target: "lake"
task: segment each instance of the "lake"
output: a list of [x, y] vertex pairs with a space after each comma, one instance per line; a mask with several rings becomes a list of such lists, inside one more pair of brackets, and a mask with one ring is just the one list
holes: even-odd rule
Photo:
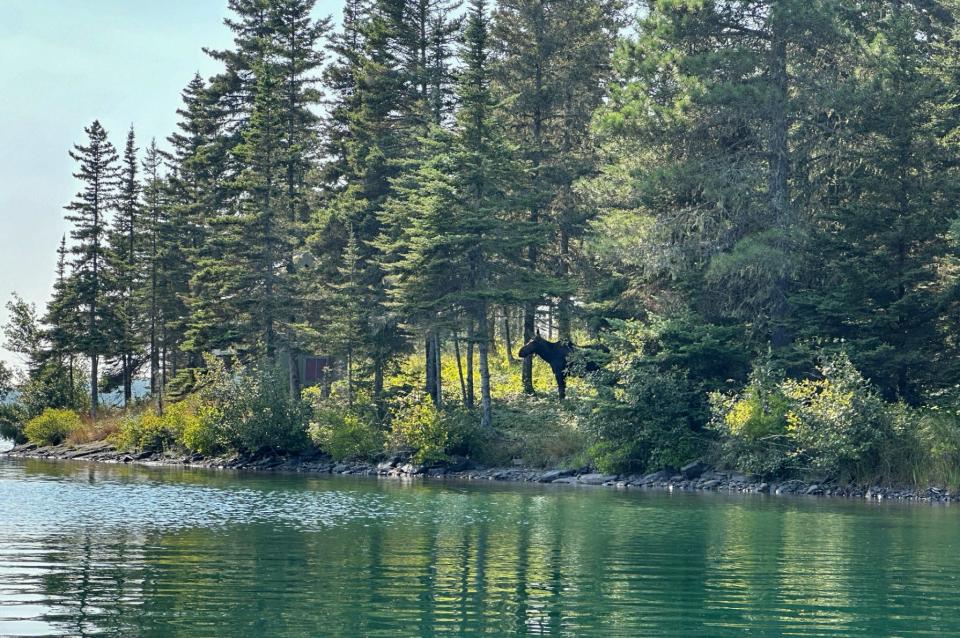
[[452, 483], [251, 474], [0, 459], [0, 636], [479, 636], [907, 636], [960, 634], [960, 509], [948, 506], [880, 504], [823, 499], [678, 493], [603, 488]]

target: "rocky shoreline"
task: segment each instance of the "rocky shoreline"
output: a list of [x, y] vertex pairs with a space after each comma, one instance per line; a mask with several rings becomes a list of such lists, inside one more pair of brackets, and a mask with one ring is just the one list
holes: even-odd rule
[[741, 473], [716, 469], [701, 461], [691, 463], [678, 470], [663, 470], [643, 475], [620, 475], [599, 473], [588, 468], [573, 469], [491, 468], [476, 467], [466, 460], [452, 464], [432, 466], [414, 465], [397, 457], [377, 464], [358, 462], [338, 463], [323, 454], [235, 456], [207, 458], [197, 454], [187, 456], [149, 452], [133, 453], [120, 451], [105, 441], [84, 444], [41, 447], [30, 444], [13, 447], [0, 455], [12, 458], [28, 458], [177, 467], [382, 477], [514, 482], [577, 486], [599, 486], [626, 489], [657, 489], [673, 491], [703, 491], [764, 494], [779, 496], [791, 495], [937, 503], [960, 501], [960, 494], [933, 485], [924, 489], [875, 486], [836, 485], [829, 481], [815, 482], [792, 480], [767, 482]]

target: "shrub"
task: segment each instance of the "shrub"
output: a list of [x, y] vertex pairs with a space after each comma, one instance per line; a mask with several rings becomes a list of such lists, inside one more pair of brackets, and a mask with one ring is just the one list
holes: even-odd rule
[[820, 378], [815, 380], [786, 380], [780, 387], [791, 405], [787, 417], [787, 431], [797, 447], [797, 455], [810, 463], [811, 467], [847, 478], [860, 476], [878, 466], [878, 455], [882, 441], [893, 436], [891, 411], [843, 353], [827, 360], [818, 367]]
[[448, 460], [447, 447], [450, 442], [450, 432], [441, 412], [436, 408], [429, 398], [417, 391], [404, 396], [391, 411], [390, 444], [396, 448], [408, 448], [413, 450], [413, 460], [417, 463], [428, 463]]
[[208, 406], [201, 404], [195, 408], [194, 412], [184, 419], [180, 432], [179, 442], [187, 450], [209, 456], [217, 454], [223, 451], [224, 447], [218, 435], [215, 416], [217, 412]]
[[710, 394], [711, 413], [710, 428], [720, 433], [716, 448], [717, 461], [722, 465], [766, 476], [782, 474], [788, 466], [793, 449], [792, 444], [786, 434], [789, 401], [780, 389], [778, 381], [768, 361], [755, 366], [748, 384], [740, 393], [722, 394], [715, 392]]
[[222, 362], [210, 356], [207, 361], [209, 367], [203, 376], [201, 398], [208, 407], [204, 416], [215, 430], [215, 438], [224, 445], [242, 452], [257, 454], [268, 450], [287, 452], [302, 450], [308, 443], [306, 427], [309, 417], [309, 407], [302, 401], [290, 398], [286, 371], [278, 366], [268, 365], [253, 366], [237, 371], [227, 371]]
[[81, 427], [82, 423], [80, 416], [71, 410], [51, 408], [47, 408], [38, 416], [31, 419], [25, 424], [24, 433], [29, 442], [39, 445], [57, 445], [65, 441], [71, 432]]
[[118, 431], [114, 437], [115, 446], [123, 450], [163, 450], [176, 440], [166, 429], [162, 417], [150, 412], [139, 414], [128, 414], [121, 419]]
[[383, 434], [377, 426], [375, 408], [365, 395], [357, 393], [352, 405], [348, 405], [335, 398], [323, 398], [312, 388], [305, 392], [305, 398], [313, 404], [313, 418], [308, 429], [310, 439], [322, 450], [338, 461], [358, 459], [372, 459], [383, 453]]
[[114, 436], [114, 441], [118, 448], [131, 450], [162, 451], [179, 445], [191, 451], [200, 451], [206, 454], [215, 450], [213, 445], [207, 445], [207, 440], [203, 438], [211, 431], [204, 422], [203, 409], [194, 398], [169, 404], [161, 415], [151, 410], [137, 414], [128, 414], [120, 419], [118, 431]]
[[704, 449], [704, 438], [699, 432], [704, 407], [701, 397], [686, 378], [677, 372], [661, 372], [637, 359], [617, 371], [618, 385], [610, 388], [603, 388], [585, 416], [585, 421], [598, 440], [591, 450], [591, 455], [599, 470], [613, 472], [639, 472], [671, 466], [677, 467], [701, 454]]
[[17, 444], [21, 444], [27, 441], [23, 428], [26, 415], [24, 408], [19, 403], [0, 403], [0, 439], [9, 439]]

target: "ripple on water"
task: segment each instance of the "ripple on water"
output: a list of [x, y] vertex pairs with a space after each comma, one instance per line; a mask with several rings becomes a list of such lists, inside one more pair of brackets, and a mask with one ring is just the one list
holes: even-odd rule
[[385, 482], [144, 469], [0, 460], [0, 635], [245, 636], [545, 635], [554, 636], [908, 636], [960, 634], [960, 597], [956, 594], [960, 524], [952, 508], [866, 507], [854, 503], [590, 490], [558, 490], [547, 487], [398, 484]]

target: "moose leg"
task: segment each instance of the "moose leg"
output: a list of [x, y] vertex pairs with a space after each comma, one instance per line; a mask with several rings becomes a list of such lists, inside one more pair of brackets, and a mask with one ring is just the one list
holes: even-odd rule
[[556, 380], [558, 389], [558, 396], [561, 401], [565, 399], [565, 389], [566, 383], [564, 370], [554, 370]]

